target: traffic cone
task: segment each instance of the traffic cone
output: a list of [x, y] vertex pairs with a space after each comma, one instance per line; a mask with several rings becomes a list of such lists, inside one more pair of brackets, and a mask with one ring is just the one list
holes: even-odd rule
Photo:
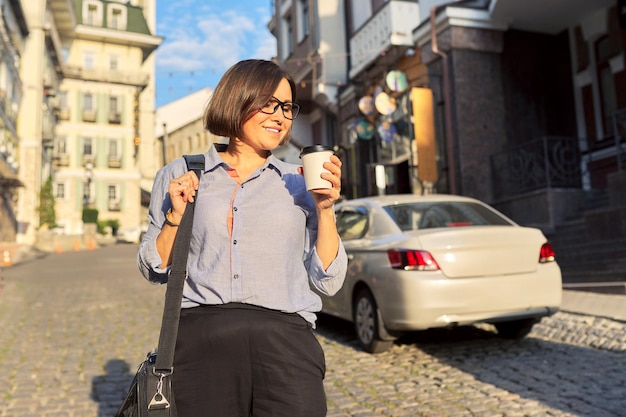
[[56, 253], [62, 253], [62, 247], [60, 243], [58, 242], [57, 242], [55, 250]]
[[3, 253], [3, 258], [2, 265], [5, 267], [11, 266], [12, 264], [11, 255], [9, 250], [4, 250]]
[[94, 250], [95, 248], [95, 242], [93, 237], [89, 237], [87, 247], [88, 250]]
[[79, 251], [80, 249], [80, 244], [77, 238], [74, 242], [74, 243], [73, 247], [74, 251]]

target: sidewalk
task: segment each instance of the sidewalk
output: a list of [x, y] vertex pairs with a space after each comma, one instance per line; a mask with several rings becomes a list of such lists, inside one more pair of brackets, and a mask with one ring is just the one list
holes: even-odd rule
[[611, 318], [617, 320], [626, 321], [626, 295], [612, 294], [606, 294], [593, 292], [583, 291], [563, 290], [563, 297], [561, 307], [561, 311]]

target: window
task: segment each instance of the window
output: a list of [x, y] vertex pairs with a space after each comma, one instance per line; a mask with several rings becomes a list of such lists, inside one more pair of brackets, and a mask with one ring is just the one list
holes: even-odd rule
[[402, 231], [447, 227], [478, 226], [510, 226], [509, 221], [486, 207], [476, 203], [456, 202], [439, 202], [435, 203], [422, 203], [402, 204], [385, 206], [384, 209], [396, 223]]
[[83, 138], [83, 155], [85, 158], [89, 158], [93, 157], [93, 139], [91, 138]]
[[67, 107], [67, 92], [63, 91], [58, 91], [57, 94], [57, 106], [61, 109], [66, 109]]
[[604, 136], [608, 136], [613, 134], [613, 116], [617, 109], [617, 100], [615, 80], [611, 64], [611, 60], [614, 56], [611, 46], [609, 36], [604, 36], [596, 42], [595, 47], [596, 58], [599, 90], [601, 102], [601, 109], [603, 117], [603, 124]]
[[93, 110], [93, 95], [89, 93], [83, 95], [83, 109], [86, 110]]
[[55, 198], [60, 200], [65, 199], [65, 184], [63, 183], [57, 183], [55, 189]]
[[114, 184], [108, 184], [108, 207], [109, 211], [120, 211], [121, 209], [119, 194], [118, 185]]
[[110, 139], [108, 143], [108, 164], [109, 168], [121, 168], [121, 152], [120, 141], [117, 139]]
[[345, 240], [362, 238], [366, 234], [368, 223], [368, 211], [363, 207], [350, 207], [339, 211], [336, 213], [337, 219], [337, 226], [338, 232], [342, 239]]
[[87, 7], [87, 11], [86, 20], [86, 24], [91, 26], [95, 26], [99, 19], [98, 18], [98, 7], [92, 4], [88, 4]]
[[115, 71], [119, 70], [119, 56], [116, 54], [111, 54], [109, 57], [109, 69], [113, 71]]
[[283, 20], [283, 58], [289, 57], [293, 52], [293, 27], [292, 25], [291, 16], [286, 16]]
[[83, 104], [82, 102], [83, 110], [83, 121], [94, 122], [96, 118], [94, 104], [94, 99], [92, 93], [83, 94]]
[[55, 137], [54, 143], [55, 142], [54, 146], [53, 163], [57, 166], [69, 166], [69, 156], [67, 153], [67, 145], [65, 136]]
[[67, 154], [67, 148], [66, 137], [57, 137], [56, 140], [56, 153], [60, 155], [64, 155]]
[[119, 107], [119, 97], [115, 96], [110, 96], [109, 99], [109, 123], [118, 124], [121, 122], [121, 117]]
[[370, 1], [352, 0], [351, 3], [351, 8], [352, 14], [351, 18], [353, 33], [359, 30], [372, 15], [372, 6]]
[[102, 4], [100, 1], [92, 0], [85, 0], [83, 3], [83, 19], [82, 23], [86, 25], [99, 27], [102, 26]]
[[57, 91], [56, 104], [59, 119], [64, 120], [69, 120], [69, 111], [67, 99], [67, 92], [63, 91]]
[[83, 65], [85, 69], [94, 69], [95, 67], [95, 54], [91, 51], [85, 51], [83, 54]]
[[126, 30], [127, 24], [127, 17], [126, 8], [122, 6], [118, 5], [110, 4], [108, 8], [107, 15], [107, 26], [112, 29], [122, 30]]
[[116, 158], [119, 156], [119, 145], [117, 140], [114, 139], [109, 141], [109, 157]]
[[309, 34], [310, 30], [310, 17], [309, 13], [308, 0], [298, 0], [297, 6], [298, 16], [298, 42], [302, 42]]

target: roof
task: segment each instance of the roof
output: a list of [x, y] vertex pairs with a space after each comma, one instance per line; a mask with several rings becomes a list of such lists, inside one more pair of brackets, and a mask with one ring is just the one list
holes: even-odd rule
[[[117, 1], [105, 0], [99, 0], [104, 5], [104, 9], [102, 19], [102, 28], [108, 29], [108, 14], [106, 11], [109, 4], [113, 4], [125, 7], [127, 11], [127, 23], [125, 31], [130, 32], [148, 35], [151, 35], [151, 33], [145, 17], [143, 13], [143, 8], [138, 6], [133, 5], [129, 2], [123, 3]], [[83, 0], [74, 0], [75, 9], [79, 22], [84, 23], [82, 14], [83, 10], [82, 8]]]
[[171, 102], [156, 109], [155, 125], [155, 135], [160, 138], [164, 133], [164, 124], [165, 122], [167, 132], [172, 132], [192, 122], [202, 118], [206, 106], [211, 96], [213, 91], [209, 86], [203, 89]]

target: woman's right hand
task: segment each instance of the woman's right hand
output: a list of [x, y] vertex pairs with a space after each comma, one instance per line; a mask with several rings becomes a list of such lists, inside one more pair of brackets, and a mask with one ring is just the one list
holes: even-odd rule
[[199, 181], [196, 175], [193, 171], [189, 171], [181, 176], [173, 179], [170, 183], [168, 190], [172, 207], [172, 212], [170, 220], [174, 222], [179, 223], [184, 213], [187, 202], [194, 202], [194, 198], [199, 184]]

